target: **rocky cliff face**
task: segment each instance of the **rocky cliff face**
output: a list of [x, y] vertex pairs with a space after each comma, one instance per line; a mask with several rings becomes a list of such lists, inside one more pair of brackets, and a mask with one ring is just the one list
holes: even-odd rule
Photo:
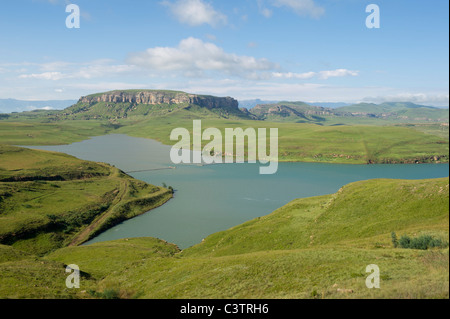
[[114, 103], [128, 103], [136, 105], [143, 104], [151, 105], [164, 104], [195, 104], [210, 109], [221, 108], [231, 110], [239, 110], [238, 101], [230, 97], [218, 97], [208, 96], [189, 94], [181, 92], [155, 91], [142, 91], [138, 92], [116, 91], [83, 97], [79, 101], [79, 103], [88, 104], [90, 105], [101, 102]]

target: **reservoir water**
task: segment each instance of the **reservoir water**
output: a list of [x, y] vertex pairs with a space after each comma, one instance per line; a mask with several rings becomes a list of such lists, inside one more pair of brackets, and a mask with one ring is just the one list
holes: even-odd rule
[[176, 190], [174, 198], [164, 205], [149, 212], [120, 224], [99, 235], [88, 243], [135, 237], [156, 237], [178, 245], [182, 249], [192, 246], [211, 234], [237, 225], [252, 219], [269, 214], [278, 208], [295, 199], [334, 193], [344, 185], [357, 181], [378, 178], [417, 179], [449, 177], [449, 164], [389, 165], [352, 165], [309, 163], [279, 163], [278, 173], [271, 175], [259, 175], [259, 164], [231, 164], [200, 166], [196, 165], [173, 165], [169, 157], [170, 147], [149, 139], [135, 138], [124, 135], [107, 135], [68, 145], [56, 146], [30, 147], [36, 149], [42, 149], [66, 153], [85, 160], [110, 163], [136, 178], [151, 184], [172, 186]]

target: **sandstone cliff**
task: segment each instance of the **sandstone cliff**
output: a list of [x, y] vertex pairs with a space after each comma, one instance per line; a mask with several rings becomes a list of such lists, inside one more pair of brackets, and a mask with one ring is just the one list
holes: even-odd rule
[[88, 104], [90, 105], [101, 102], [114, 103], [129, 103], [135, 105], [144, 104], [148, 105], [169, 104], [193, 104], [210, 109], [215, 109], [220, 108], [230, 110], [235, 110], [239, 111], [238, 101], [230, 97], [218, 97], [190, 94], [182, 92], [166, 91], [149, 91], [144, 90], [140, 91], [115, 91], [83, 97], [79, 100], [79, 103]]

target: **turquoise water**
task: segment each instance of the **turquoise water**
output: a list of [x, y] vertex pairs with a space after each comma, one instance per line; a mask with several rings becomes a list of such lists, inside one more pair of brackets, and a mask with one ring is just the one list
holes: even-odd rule
[[211, 234], [237, 225], [254, 218], [268, 214], [294, 199], [334, 193], [342, 186], [355, 181], [379, 178], [416, 179], [447, 177], [449, 173], [449, 164], [391, 165], [352, 165], [309, 163], [280, 163], [278, 171], [275, 175], [259, 175], [259, 164], [229, 164], [202, 166], [192, 165], [173, 165], [169, 158], [170, 147], [151, 140], [120, 135], [108, 135], [65, 146], [32, 147], [67, 153], [82, 159], [109, 163], [129, 173], [133, 177], [155, 185], [167, 184], [175, 189], [175, 197], [163, 206], [114, 227], [95, 238], [88, 243], [135, 237], [156, 237], [176, 244], [182, 249], [192, 246]]

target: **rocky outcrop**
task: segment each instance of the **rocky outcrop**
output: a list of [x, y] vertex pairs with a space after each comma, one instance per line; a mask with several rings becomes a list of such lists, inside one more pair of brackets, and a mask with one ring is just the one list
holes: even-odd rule
[[250, 112], [263, 119], [269, 116], [277, 116], [285, 118], [291, 117], [292, 118], [306, 118], [310, 116], [323, 116], [332, 114], [331, 110], [326, 108], [307, 105], [292, 105], [288, 106], [280, 104], [267, 104], [263, 105], [258, 105], [253, 108]]
[[199, 95], [190, 94], [182, 92], [164, 91], [144, 91], [115, 91], [83, 97], [79, 100], [79, 103], [92, 105], [93, 104], [101, 102], [114, 103], [129, 103], [134, 105], [145, 104], [149, 105], [168, 104], [193, 104], [210, 109], [221, 108], [231, 110], [239, 110], [238, 101], [230, 97], [218, 97]]

